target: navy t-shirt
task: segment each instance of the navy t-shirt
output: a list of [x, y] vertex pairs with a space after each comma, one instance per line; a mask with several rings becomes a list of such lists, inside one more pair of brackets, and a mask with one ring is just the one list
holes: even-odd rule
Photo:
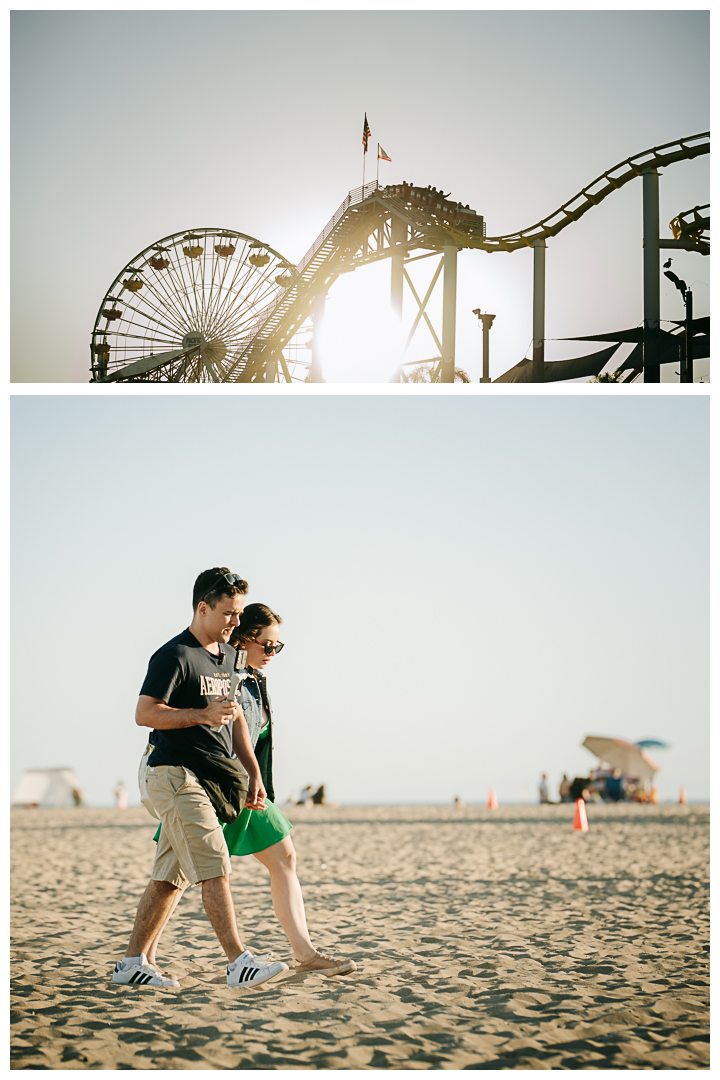
[[[237, 651], [229, 645], [219, 644], [220, 654], [209, 653], [187, 628], [152, 655], [140, 693], [163, 701], [172, 708], [205, 709], [212, 699], [226, 697]], [[149, 739], [155, 748], [148, 761], [151, 766], [183, 764], [181, 758], [183, 750], [215, 756], [232, 757], [232, 721], [226, 725], [215, 727], [200, 725], [184, 728], [159, 730], [154, 728]]]

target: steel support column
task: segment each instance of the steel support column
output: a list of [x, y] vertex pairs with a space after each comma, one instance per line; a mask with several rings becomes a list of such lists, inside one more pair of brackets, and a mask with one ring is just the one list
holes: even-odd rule
[[643, 188], [643, 285], [644, 307], [643, 362], [645, 383], [660, 383], [659, 347], [660, 343], [660, 257], [659, 234], [660, 230], [659, 211], [659, 174], [657, 169], [651, 168], [642, 172]]
[[[402, 252], [397, 254], [393, 254], [391, 258], [391, 310], [398, 319], [402, 319], [403, 285], [403, 278], [405, 254]], [[391, 240], [393, 244], [405, 243], [408, 238], [408, 224], [397, 216], [393, 216], [391, 222]]]
[[273, 354], [266, 364], [263, 381], [267, 383], [274, 383], [277, 377], [278, 361], [276, 354]]
[[324, 319], [326, 302], [326, 292], [320, 292], [315, 298], [313, 304], [313, 330], [311, 356], [311, 364], [308, 382], [319, 383], [325, 382], [322, 371], [322, 327]]
[[544, 352], [545, 330], [545, 259], [546, 243], [544, 239], [536, 239], [533, 244], [533, 361], [532, 382], [544, 382]]
[[456, 294], [457, 290], [457, 247], [453, 244], [446, 244], [444, 250], [443, 285], [443, 324], [441, 383], [454, 383], [455, 369]]

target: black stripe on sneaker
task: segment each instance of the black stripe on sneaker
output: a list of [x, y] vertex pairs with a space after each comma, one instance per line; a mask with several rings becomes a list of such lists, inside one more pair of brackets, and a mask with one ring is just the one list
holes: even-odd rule
[[250, 981], [254, 977], [257, 972], [256, 968], [249, 966], [244, 969], [243, 978], [243, 982]]
[[129, 980], [130, 983], [135, 983], [140, 977], [142, 973], [138, 970], [131, 975], [131, 976]]

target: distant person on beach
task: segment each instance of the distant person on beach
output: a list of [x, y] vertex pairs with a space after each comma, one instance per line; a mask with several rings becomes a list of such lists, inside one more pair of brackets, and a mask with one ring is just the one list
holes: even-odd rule
[[312, 802], [311, 795], [312, 797], [312, 785], [306, 785], [300, 792], [298, 800], [298, 805], [305, 805]]
[[547, 785], [547, 775], [543, 772], [541, 775], [541, 780], [539, 786], [539, 800], [541, 804], [547, 804], [551, 803]]
[[606, 777], [604, 795], [605, 801], [612, 802], [618, 802], [627, 799], [623, 775], [621, 768], [615, 768], [610, 776]]
[[571, 784], [570, 792], [572, 801], [576, 801], [578, 798], [582, 798], [587, 802], [590, 797], [589, 789], [593, 780], [589, 777], [584, 778], [580, 777], [575, 777]]
[[115, 805], [116, 809], [123, 810], [128, 809], [128, 793], [122, 780], [120, 780], [114, 792], [116, 801]]
[[563, 776], [559, 786], [559, 794], [561, 802], [568, 802], [572, 801], [571, 788], [571, 784], [566, 774], [563, 774]]
[[[264, 671], [284, 646], [279, 640], [280, 617], [264, 604], [254, 603], [245, 608], [230, 639], [230, 645], [247, 651], [247, 677], [241, 685], [241, 705], [261, 774], [266, 800], [264, 808], [245, 808], [234, 823], [223, 825], [229, 855], [253, 855], [265, 866], [270, 875], [272, 901], [276, 916], [288, 939], [296, 960], [295, 972], [302, 974], [317, 972], [329, 976], [348, 974], [357, 969], [354, 961], [346, 957], [333, 957], [318, 952], [309, 936], [301, 887], [296, 873], [296, 853], [289, 834], [293, 826], [275, 803], [272, 769], [273, 751], [271, 706]], [[148, 959], [155, 963], [159, 935], [152, 944]]]
[[313, 805], [326, 805], [325, 792], [325, 787], [322, 783], [313, 794], [312, 797], [312, 801]]
[[266, 794], [242, 709], [227, 697], [237, 652], [227, 644], [243, 610], [248, 583], [225, 567], [217, 567], [200, 573], [193, 588], [193, 617], [189, 627], [152, 655], [138, 702], [135, 723], [152, 729], [149, 745], [142, 759], [139, 778], [142, 802], [162, 826], [151, 879], [139, 903], [133, 932], [124, 958], [115, 965], [113, 983], [178, 987], [178, 980], [164, 974], [148, 962], [147, 954], [174, 907], [186, 886], [201, 884], [204, 908], [229, 962], [227, 968], [228, 985], [256, 986], [288, 969], [283, 962], [267, 963], [251, 954], [240, 941], [230, 886], [231, 862], [218, 816], [233, 821], [245, 806], [263, 810]]

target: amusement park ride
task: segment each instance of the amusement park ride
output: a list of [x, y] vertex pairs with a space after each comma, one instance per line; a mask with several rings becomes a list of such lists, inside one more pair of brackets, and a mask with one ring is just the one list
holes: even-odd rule
[[[645, 382], [659, 382], [661, 363], [682, 363], [686, 381], [692, 381], [691, 358], [709, 357], [709, 319], [689, 320], [670, 333], [660, 329], [660, 249], [679, 248], [709, 255], [709, 206], [697, 206], [676, 216], [670, 224], [674, 238], [660, 238], [658, 169], [709, 152], [709, 132], [650, 149], [613, 167], [552, 214], [531, 227], [505, 236], [487, 237], [484, 218], [433, 188], [404, 183], [382, 187], [375, 182], [351, 191], [296, 267], [266, 243], [230, 229], [202, 228], [172, 235], [142, 250], [115, 278], [100, 307], [91, 338], [92, 382], [324, 382], [318, 345], [307, 338], [322, 318], [328, 291], [339, 275], [385, 258], [391, 258], [391, 309], [400, 315], [406, 282], [418, 308], [407, 344], [424, 318], [439, 351], [431, 360], [433, 381], [454, 382], [457, 255], [462, 248], [508, 252], [532, 247], [534, 255], [533, 304], [533, 355], [502, 375], [496, 382], [548, 382], [598, 375], [623, 341], [636, 344], [620, 370], [629, 382], [643, 372]], [[546, 362], [544, 357], [545, 277], [545, 243], [624, 184], [641, 175], [643, 184], [644, 314], [643, 326], [581, 339], [611, 343], [601, 351], [572, 361]], [[408, 272], [409, 262], [439, 254], [439, 262], [424, 299], [417, 293]], [[443, 299], [441, 335], [434, 328], [425, 309], [442, 272]], [[486, 353], [490, 317], [475, 311], [483, 322]], [[397, 380], [408, 381], [401, 362]], [[489, 381], [486, 360], [483, 381]]]

